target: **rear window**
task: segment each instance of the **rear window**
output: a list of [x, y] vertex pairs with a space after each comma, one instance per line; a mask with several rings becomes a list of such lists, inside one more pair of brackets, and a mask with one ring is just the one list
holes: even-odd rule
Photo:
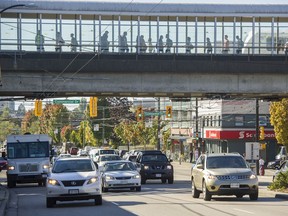
[[245, 161], [242, 157], [234, 156], [217, 156], [213, 157], [208, 157], [207, 160], [206, 165], [207, 169], [211, 169], [226, 168], [248, 168], [248, 167]]
[[158, 162], [168, 162], [167, 157], [165, 155], [161, 154], [153, 154], [151, 155], [143, 155], [142, 160], [142, 162], [155, 162], [153, 161]]

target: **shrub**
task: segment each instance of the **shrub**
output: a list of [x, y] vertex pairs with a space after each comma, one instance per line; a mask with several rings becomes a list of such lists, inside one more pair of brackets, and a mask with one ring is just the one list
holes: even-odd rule
[[274, 182], [273, 182], [267, 187], [271, 190], [277, 190], [282, 191], [288, 189], [288, 171], [284, 172], [280, 172], [275, 178]]

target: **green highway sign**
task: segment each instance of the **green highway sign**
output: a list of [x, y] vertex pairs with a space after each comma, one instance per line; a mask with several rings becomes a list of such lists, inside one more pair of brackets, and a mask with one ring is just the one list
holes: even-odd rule
[[53, 100], [53, 104], [79, 104], [80, 102], [80, 100], [67, 100], [63, 99], [65, 100]]
[[[158, 112], [144, 112], [144, 116], [158, 116], [159, 114]], [[161, 112], [160, 111], [160, 115], [165, 115], [165, 112]]]

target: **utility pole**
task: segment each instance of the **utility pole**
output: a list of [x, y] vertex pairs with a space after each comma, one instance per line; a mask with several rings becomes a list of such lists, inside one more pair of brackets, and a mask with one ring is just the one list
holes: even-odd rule
[[158, 97], [158, 113], [157, 128], [157, 138], [156, 136], [157, 140], [157, 150], [160, 150], [160, 136], [159, 138], [160, 132], [160, 117], [161, 119], [160, 110], [160, 97]]
[[[256, 118], [255, 127], [255, 142], [259, 143], [259, 101], [257, 97], [256, 100], [256, 113], [255, 120]], [[259, 174], [259, 161], [256, 161], [256, 170], [258, 176]], [[253, 160], [252, 162], [254, 162]]]
[[[195, 127], [196, 133], [194, 134], [198, 134], [198, 129], [199, 131], [198, 124], [199, 123], [198, 116], [198, 99], [196, 96], [195, 105], [196, 105], [195, 114], [196, 120], [195, 125], [196, 123]], [[199, 138], [197, 138], [196, 141], [196, 146], [198, 149], [199, 145]], [[198, 152], [200, 150], [199, 148]]]
[[105, 145], [105, 141], [104, 143], [105, 137], [105, 128], [104, 124], [105, 112], [104, 105], [103, 107], [103, 113], [102, 111], [103, 115], [102, 119], [103, 117], [102, 126], [102, 132], [103, 146]]

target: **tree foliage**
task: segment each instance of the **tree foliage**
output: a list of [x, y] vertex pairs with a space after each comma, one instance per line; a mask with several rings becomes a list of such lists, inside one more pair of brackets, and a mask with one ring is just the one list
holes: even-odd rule
[[273, 102], [270, 107], [270, 116], [271, 125], [274, 126], [275, 136], [278, 142], [279, 143], [288, 146], [288, 99], [282, 99], [281, 101], [277, 102]]
[[16, 134], [20, 132], [20, 123], [17, 119], [16, 121], [11, 118], [8, 107], [4, 107], [3, 111], [0, 117], [0, 141], [2, 141], [2, 143], [5, 139], [6, 141], [7, 135], [12, 134]]

